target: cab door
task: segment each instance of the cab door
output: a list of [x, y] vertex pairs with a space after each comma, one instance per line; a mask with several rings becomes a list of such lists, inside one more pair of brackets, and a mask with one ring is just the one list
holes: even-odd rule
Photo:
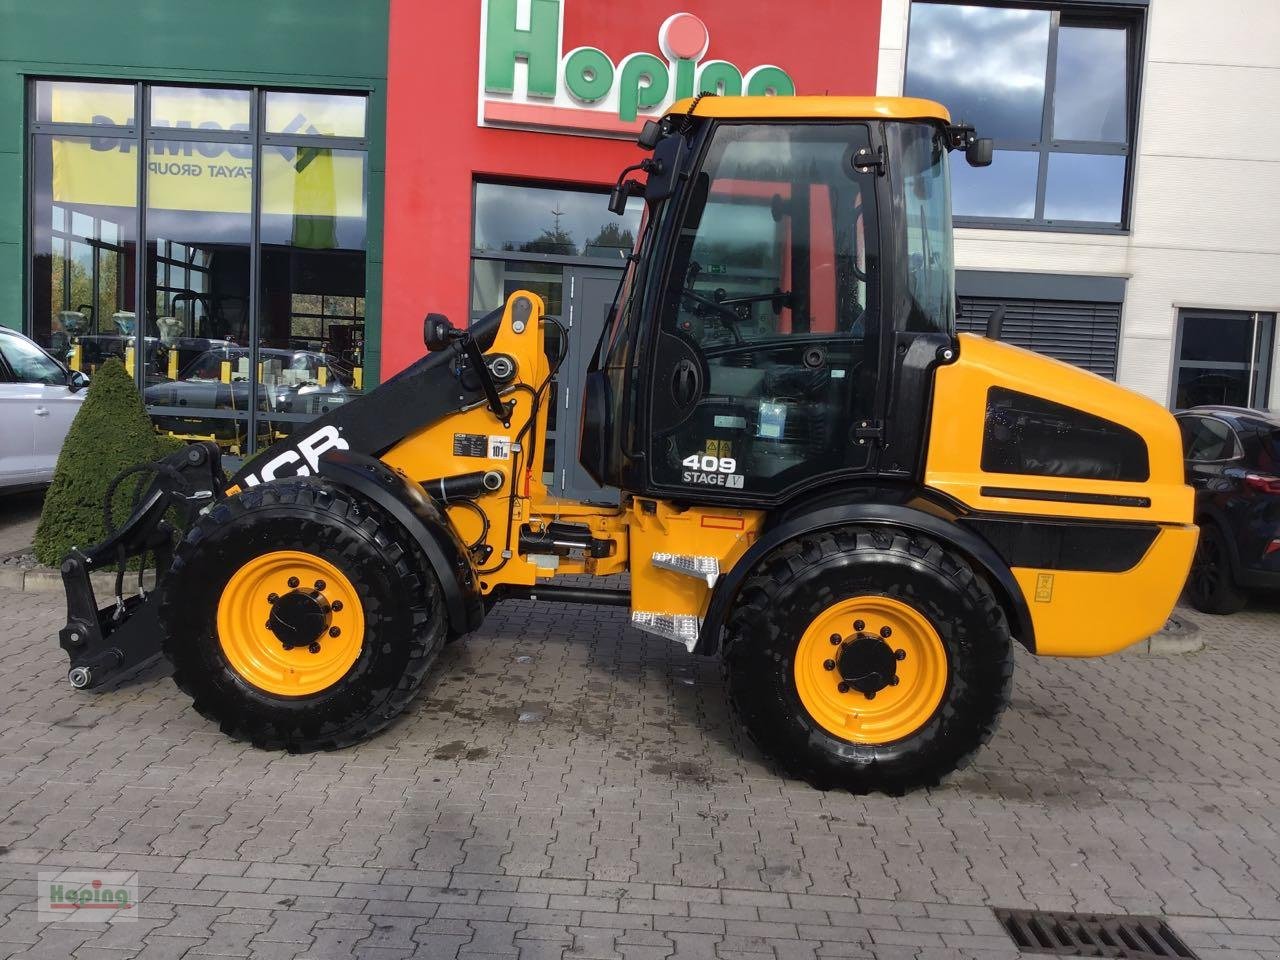
[[875, 470], [874, 426], [879, 408], [880, 278], [874, 171], [854, 166], [872, 150], [867, 125], [846, 123], [768, 124], [724, 123], [715, 129], [673, 240], [665, 292], [659, 303], [649, 386], [649, 472], [653, 487], [698, 500], [777, 502], [804, 486], [845, 475]]

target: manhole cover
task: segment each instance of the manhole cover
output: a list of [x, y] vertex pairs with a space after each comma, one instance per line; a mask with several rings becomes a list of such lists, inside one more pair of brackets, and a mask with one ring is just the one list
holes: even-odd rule
[[1125, 960], [1162, 960], [1166, 958], [1196, 959], [1196, 954], [1181, 941], [1164, 920], [1156, 917], [996, 909], [995, 916], [1019, 948], [1027, 952], [1082, 957], [1121, 958]]

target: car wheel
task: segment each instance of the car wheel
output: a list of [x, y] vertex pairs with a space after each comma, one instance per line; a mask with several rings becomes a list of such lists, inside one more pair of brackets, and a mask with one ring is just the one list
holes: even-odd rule
[[1230, 560], [1229, 545], [1220, 527], [1211, 520], [1203, 524], [1188, 580], [1186, 594], [1192, 605], [1201, 612], [1217, 615], [1229, 615], [1243, 608], [1247, 601], [1247, 594], [1240, 589], [1234, 581]]

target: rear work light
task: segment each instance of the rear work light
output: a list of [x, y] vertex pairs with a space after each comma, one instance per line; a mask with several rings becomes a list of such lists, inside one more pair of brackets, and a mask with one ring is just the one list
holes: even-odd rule
[[1260, 492], [1280, 495], [1280, 477], [1251, 473], [1244, 476], [1244, 481], [1247, 486]]

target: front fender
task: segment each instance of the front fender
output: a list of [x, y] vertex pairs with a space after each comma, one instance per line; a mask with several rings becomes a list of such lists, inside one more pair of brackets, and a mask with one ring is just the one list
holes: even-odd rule
[[1035, 652], [1035, 639], [1031, 616], [1022, 591], [1008, 566], [987, 542], [974, 533], [943, 517], [900, 503], [857, 503], [827, 506], [792, 517], [764, 532], [727, 575], [718, 581], [711, 597], [694, 652], [713, 656], [719, 649], [722, 628], [743, 584], [761, 560], [780, 545], [799, 536], [848, 525], [874, 525], [898, 528], [930, 537], [964, 556], [981, 576], [987, 579], [1006, 614], [1012, 635], [1030, 651]]
[[483, 620], [484, 608], [466, 548], [447, 519], [420, 487], [374, 457], [347, 451], [330, 451], [319, 460], [318, 473], [327, 480], [365, 498], [390, 515], [405, 528], [424, 553], [442, 587], [451, 633], [461, 634], [477, 629]]

